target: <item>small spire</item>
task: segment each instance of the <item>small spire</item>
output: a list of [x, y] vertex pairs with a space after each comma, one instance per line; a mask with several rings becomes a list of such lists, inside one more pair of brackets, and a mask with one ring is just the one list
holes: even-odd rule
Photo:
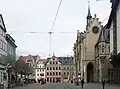
[[53, 56], [55, 56], [55, 53], [53, 51]]
[[88, 1], [88, 9], [87, 22], [87, 26], [88, 26], [92, 17], [91, 15], [90, 8], [90, 1]]
[[91, 16], [90, 9], [90, 1], [88, 1], [88, 15], [86, 16]]

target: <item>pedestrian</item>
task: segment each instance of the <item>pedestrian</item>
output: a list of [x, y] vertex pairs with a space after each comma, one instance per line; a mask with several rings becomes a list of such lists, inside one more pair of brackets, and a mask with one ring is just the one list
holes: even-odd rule
[[103, 79], [102, 84], [103, 89], [104, 89], [105, 85], [105, 79], [104, 81]]
[[83, 89], [84, 84], [84, 82], [85, 84], [84, 79], [81, 80], [81, 85], [82, 89]]

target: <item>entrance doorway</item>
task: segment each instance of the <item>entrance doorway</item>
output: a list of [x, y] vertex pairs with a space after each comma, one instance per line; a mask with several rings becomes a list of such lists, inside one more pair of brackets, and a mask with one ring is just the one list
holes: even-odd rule
[[88, 83], [93, 82], [94, 78], [94, 72], [93, 63], [91, 61], [89, 64], [88, 62], [87, 69], [87, 81]]

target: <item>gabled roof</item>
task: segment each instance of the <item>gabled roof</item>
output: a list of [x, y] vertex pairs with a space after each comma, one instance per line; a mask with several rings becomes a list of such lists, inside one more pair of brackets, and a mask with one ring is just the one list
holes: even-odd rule
[[6, 38], [7, 42], [9, 42], [12, 46], [16, 48], [17, 47], [15, 43], [15, 41], [10, 34], [6, 34]]
[[26, 63], [28, 56], [20, 56], [19, 59], [21, 59], [25, 61]]
[[97, 44], [99, 44], [101, 42], [109, 43], [110, 41], [110, 30], [106, 28], [107, 26], [106, 24], [101, 30], [99, 37], [95, 46], [96, 48]]
[[37, 61], [38, 54], [37, 56], [27, 55], [29, 56], [20, 56], [20, 58], [24, 60], [26, 62], [29, 58], [30, 56], [33, 57], [35, 64]]
[[2, 15], [3, 14], [0, 14], [0, 18], [1, 22], [0, 20], [0, 26], [4, 32], [6, 32], [6, 28], [4, 22]]
[[47, 61], [47, 59], [41, 59], [41, 61], [45, 64]]

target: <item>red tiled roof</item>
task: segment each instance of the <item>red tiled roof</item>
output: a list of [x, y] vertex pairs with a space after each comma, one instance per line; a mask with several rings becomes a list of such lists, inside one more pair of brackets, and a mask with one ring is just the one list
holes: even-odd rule
[[28, 56], [20, 56], [20, 59], [24, 60], [26, 63]]
[[[29, 57], [29, 55], [27, 56], [20, 56], [21, 60], [22, 59], [26, 62], [28, 57]], [[37, 56], [33, 56], [31, 55], [34, 59], [35, 64], [37, 61]]]
[[43, 63], [46, 63], [47, 59], [41, 59]]

